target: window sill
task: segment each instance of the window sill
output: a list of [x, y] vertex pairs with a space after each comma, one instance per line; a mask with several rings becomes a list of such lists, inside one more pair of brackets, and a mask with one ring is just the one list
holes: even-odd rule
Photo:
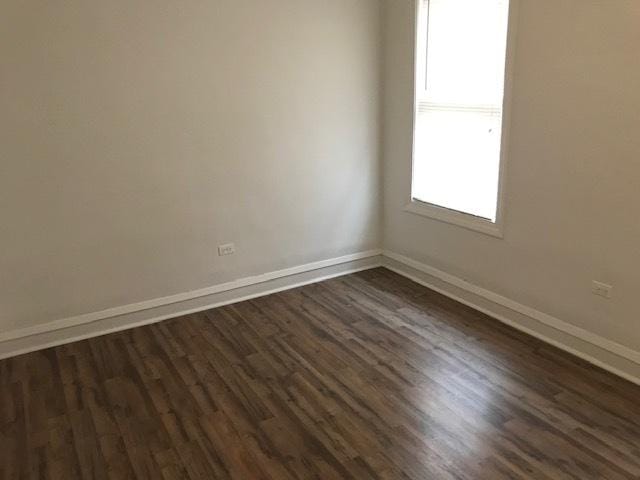
[[430, 204], [416, 200], [413, 200], [403, 208], [404, 211], [461, 227], [497, 238], [503, 238], [503, 230], [500, 224], [482, 218]]

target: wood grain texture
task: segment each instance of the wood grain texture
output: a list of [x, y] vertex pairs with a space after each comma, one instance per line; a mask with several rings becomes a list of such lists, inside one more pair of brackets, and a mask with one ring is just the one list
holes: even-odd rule
[[5, 479], [417, 479], [611, 479], [640, 479], [640, 392], [639, 388], [384, 269], [380, 268], [165, 322], [0, 361], [0, 478]]

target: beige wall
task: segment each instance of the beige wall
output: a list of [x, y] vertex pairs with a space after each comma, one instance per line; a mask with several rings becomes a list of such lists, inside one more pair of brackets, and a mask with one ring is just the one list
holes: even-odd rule
[[[384, 184], [384, 247], [426, 263], [590, 331], [636, 349], [640, 348], [640, 308], [637, 301], [640, 282], [640, 71], [638, 48], [640, 44], [640, 2], [633, 0], [521, 0], [518, 19], [509, 161], [506, 180], [505, 238], [501, 240], [401, 211], [409, 192], [413, 64], [413, 2], [409, 0], [387, 0], [385, 13]], [[611, 301], [591, 295], [592, 278], [615, 285]]]
[[[214, 285], [225, 281], [372, 248], [379, 245], [379, 182], [380, 14], [378, 0], [256, 0], [174, 1], [158, 0], [60, 1], [4, 0], [0, 20], [0, 332], [52, 320]], [[217, 257], [217, 244], [236, 242], [236, 256]]]
[[[640, 68], [638, 62], [640, 3], [636, 0], [520, 0], [506, 199], [505, 239], [501, 240], [401, 211], [409, 190], [413, 31], [412, 0], [384, 0], [384, 46], [381, 50], [378, 0], [218, 0], [214, 2], [80, 1], [45, 2], [5, 0], [0, 18], [0, 332], [222, 283], [229, 280], [377, 247], [383, 218], [384, 246], [635, 349], [640, 348], [639, 310], [635, 299], [640, 280], [640, 134]], [[614, 298], [608, 302], [589, 293], [592, 278], [615, 284]], [[380, 213], [380, 97], [383, 105], [384, 209]], [[239, 253], [230, 257], [217, 257], [216, 246], [235, 241]], [[378, 73], [384, 65], [384, 96]]]

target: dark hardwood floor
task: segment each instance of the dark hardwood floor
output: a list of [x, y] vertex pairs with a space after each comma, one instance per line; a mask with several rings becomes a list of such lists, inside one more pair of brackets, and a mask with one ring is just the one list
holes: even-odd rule
[[640, 479], [640, 388], [606, 373], [384, 269], [376, 269], [202, 313], [0, 361], [0, 470], [2, 479], [126, 479], [420, 479]]

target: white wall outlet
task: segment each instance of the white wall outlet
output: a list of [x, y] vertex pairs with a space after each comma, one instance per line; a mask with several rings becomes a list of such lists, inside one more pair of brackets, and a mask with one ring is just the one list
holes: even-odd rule
[[230, 244], [226, 244], [218, 246], [218, 255], [220, 256], [224, 256], [231, 255], [235, 253], [235, 245], [232, 243], [228, 243]]
[[596, 281], [592, 281], [592, 293], [595, 295], [610, 299], [612, 295], [613, 286]]

